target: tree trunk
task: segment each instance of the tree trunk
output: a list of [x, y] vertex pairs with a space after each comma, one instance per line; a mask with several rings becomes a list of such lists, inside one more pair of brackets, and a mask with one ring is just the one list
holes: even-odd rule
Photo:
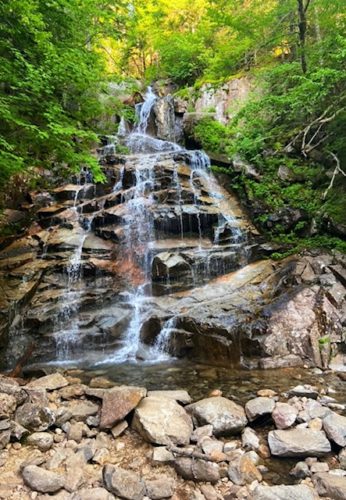
[[307, 71], [306, 48], [306, 42], [307, 22], [307, 18], [306, 14], [310, 1], [308, 0], [306, 5], [304, 4], [304, 0], [297, 0], [298, 4], [298, 25], [299, 31], [298, 30], [299, 41], [300, 53], [301, 65], [304, 75]]
[[314, 8], [314, 15], [315, 27], [316, 39], [318, 43], [319, 47], [319, 54], [320, 54], [319, 58], [320, 62], [320, 66], [323, 67], [324, 63], [323, 53], [322, 42], [321, 27], [320, 29], [319, 14], [318, 9], [315, 5]]

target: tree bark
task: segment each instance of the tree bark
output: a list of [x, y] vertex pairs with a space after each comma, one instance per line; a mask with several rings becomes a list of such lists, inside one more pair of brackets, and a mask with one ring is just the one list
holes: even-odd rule
[[307, 20], [307, 11], [311, 0], [307, 0], [304, 5], [304, 0], [297, 0], [298, 6], [298, 30], [300, 53], [301, 65], [304, 75], [307, 71], [306, 47]]

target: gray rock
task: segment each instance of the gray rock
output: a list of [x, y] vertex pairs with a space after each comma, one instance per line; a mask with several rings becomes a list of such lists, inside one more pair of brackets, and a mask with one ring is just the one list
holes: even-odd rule
[[1, 393], [0, 394], [0, 419], [8, 418], [9, 417], [15, 412], [17, 404], [16, 398], [12, 395]]
[[312, 474], [317, 473], [329, 472], [329, 467], [328, 463], [324, 462], [316, 462], [311, 465], [311, 472]]
[[190, 439], [192, 443], [196, 442], [199, 442], [202, 438], [207, 437], [211, 437], [213, 434], [213, 426], [209, 424], [201, 427], [197, 427], [193, 432]]
[[17, 408], [15, 415], [15, 419], [20, 425], [29, 430], [34, 431], [45, 431], [55, 423], [55, 415], [49, 408], [40, 406], [40, 405], [29, 403], [24, 403], [23, 405]]
[[44, 493], [53, 493], [63, 488], [65, 481], [64, 477], [61, 475], [51, 471], [48, 471], [35, 465], [29, 465], [22, 470], [22, 474], [25, 484], [31, 488], [32, 490]]
[[173, 495], [175, 487], [175, 483], [174, 479], [167, 476], [162, 475], [158, 478], [153, 480], [146, 480], [146, 492], [148, 497], [153, 500], [158, 500], [164, 498], [169, 498]]
[[245, 408], [246, 415], [250, 422], [255, 420], [260, 417], [271, 414], [274, 409], [275, 405], [275, 400], [271, 398], [265, 397], [258, 397], [251, 400], [246, 403]]
[[172, 453], [165, 448], [167, 447], [155, 447], [153, 451], [152, 460], [154, 464], [159, 465], [166, 463], [171, 463], [174, 461], [174, 457]]
[[310, 429], [300, 429], [296, 428], [291, 430], [282, 430], [270, 431], [268, 435], [268, 442], [271, 453], [276, 456], [286, 457], [313, 456], [317, 457], [327, 455], [331, 450], [330, 443], [326, 437], [325, 433], [321, 431], [314, 431]]
[[84, 471], [82, 467], [68, 468], [67, 466], [67, 472], [64, 486], [67, 491], [71, 493], [79, 489], [85, 482]]
[[191, 418], [181, 406], [173, 400], [153, 397], [147, 397], [141, 401], [135, 411], [132, 423], [132, 427], [145, 439], [151, 443], [164, 445], [173, 444], [183, 445], [189, 443], [191, 434], [193, 429]]
[[232, 440], [234, 441], [229, 441], [225, 442], [224, 447], [224, 453], [229, 454], [227, 453], [231, 453], [236, 450], [240, 448], [242, 443], [238, 440]]
[[221, 498], [218, 494], [215, 488], [211, 485], [206, 484], [202, 484], [200, 487], [200, 489], [206, 500], [217, 500], [220, 498]]
[[310, 476], [310, 470], [308, 465], [306, 462], [300, 461], [294, 467], [290, 472], [291, 473], [289, 474], [298, 479], [305, 479], [305, 478]]
[[322, 405], [321, 402], [312, 399], [308, 399], [304, 404], [304, 410], [308, 415], [309, 419], [321, 418], [322, 419], [331, 413], [330, 409]]
[[71, 420], [72, 416], [73, 416], [71, 411], [68, 410], [68, 408], [60, 407], [59, 407], [56, 412], [55, 415], [56, 420], [55, 423], [58, 426], [60, 426]]
[[199, 447], [200, 445], [203, 451], [206, 455], [209, 455], [215, 452], [218, 453], [222, 453], [224, 445], [223, 442], [213, 439], [209, 437], [204, 437], [199, 443]]
[[52, 373], [54, 374], [47, 375], [31, 382], [24, 387], [27, 389], [43, 389], [51, 391], [65, 387], [68, 385], [68, 381], [61, 374], [57, 373]]
[[198, 481], [216, 483], [220, 478], [220, 472], [219, 467], [216, 463], [198, 459], [194, 459], [182, 457], [176, 459], [174, 464], [176, 472], [184, 479]]
[[201, 425], [211, 424], [215, 435], [223, 435], [239, 433], [247, 424], [247, 419], [244, 410], [241, 406], [230, 400], [223, 397], [212, 397], [210, 398], [204, 399], [186, 407], [187, 411], [193, 415], [197, 422]]
[[148, 391], [148, 397], [152, 396], [157, 397], [161, 397], [165, 398], [172, 399], [184, 405], [192, 403], [191, 402], [191, 398], [187, 391], [183, 390], [172, 390], [162, 391], [156, 390], [158, 391]]
[[111, 431], [113, 438], [117, 438], [118, 437], [128, 428], [128, 424], [126, 420], [124, 420], [120, 422], [113, 427], [112, 426]]
[[337, 444], [342, 447], [346, 447], [346, 417], [333, 412], [325, 417], [323, 420], [323, 428], [327, 435], [329, 439], [333, 440]]
[[67, 450], [61, 450], [59, 449], [54, 452], [54, 454], [46, 461], [45, 465], [46, 469], [51, 470], [57, 469], [66, 459], [67, 457]]
[[[93, 416], [97, 414], [99, 410], [99, 406], [91, 401], [77, 400], [69, 402], [65, 408], [68, 413], [64, 415], [67, 420], [73, 418], [77, 421], [81, 421], [85, 422], [88, 417]], [[71, 414], [71, 418], [67, 418], [69, 414]]]
[[247, 427], [243, 430], [242, 435], [242, 447], [246, 450], [258, 450], [259, 446], [260, 446], [260, 442], [259, 438], [254, 430], [249, 427]]
[[[18, 405], [22, 404], [25, 400], [27, 398], [27, 394], [24, 389], [19, 386], [17, 381], [13, 379], [8, 378], [4, 378], [0, 376], [0, 394], [5, 394], [10, 395], [15, 397], [17, 404]], [[1, 404], [0, 407], [1, 409]]]
[[11, 423], [8, 419], [6, 420], [0, 420], [0, 431], [6, 430], [10, 429], [11, 425]]
[[305, 397], [313, 399], [317, 399], [318, 395], [319, 395], [318, 390], [316, 387], [306, 384], [304, 385], [299, 385], [295, 387], [289, 391], [289, 395], [292, 396]]
[[254, 499], [259, 500], [315, 500], [318, 498], [313, 489], [305, 485], [299, 485], [287, 486], [283, 485], [277, 486], [264, 486], [260, 485], [255, 489], [254, 494]]
[[107, 490], [115, 495], [128, 500], [141, 500], [145, 494], [145, 485], [138, 473], [130, 471], [111, 465], [105, 465], [103, 468], [103, 478], [104, 484]]
[[286, 429], [292, 426], [295, 422], [298, 415], [298, 409], [293, 406], [286, 403], [277, 402], [272, 413], [272, 417], [274, 421], [277, 428], [280, 429]]
[[84, 423], [80, 422], [75, 422], [70, 425], [68, 430], [67, 433], [67, 439], [76, 441], [78, 443], [82, 441], [83, 436], [84, 432], [85, 434]]
[[328, 473], [323, 473], [315, 474], [312, 479], [316, 489], [319, 495], [323, 497], [328, 497], [334, 500], [346, 500], [346, 476], [340, 476]]
[[39, 450], [44, 452], [48, 450], [52, 447], [53, 443], [53, 438], [52, 434], [45, 432], [37, 432], [30, 435], [27, 440], [28, 444], [35, 446], [37, 446]]
[[338, 457], [340, 465], [341, 468], [346, 470], [346, 448], [343, 448], [340, 452]]
[[91, 489], [85, 488], [79, 489], [78, 492], [74, 493], [71, 498], [71, 500], [114, 500], [114, 495], [110, 493], [105, 489], [100, 487], [96, 487], [98, 488], [89, 488]]
[[98, 463], [100, 465], [104, 465], [108, 462], [110, 461], [110, 454], [109, 450], [105, 448], [102, 448], [97, 450], [93, 457], [93, 461], [94, 463]]
[[1, 432], [0, 433], [0, 449], [2, 449], [6, 447], [10, 441], [11, 436], [11, 432], [10, 430], [6, 430]]

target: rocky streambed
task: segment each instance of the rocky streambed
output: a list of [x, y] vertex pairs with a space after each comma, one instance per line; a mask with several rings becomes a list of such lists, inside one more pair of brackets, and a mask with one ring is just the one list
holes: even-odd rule
[[335, 399], [331, 386], [293, 385], [283, 393], [264, 386], [243, 404], [228, 398], [216, 387], [201, 399], [193, 400], [185, 389], [147, 391], [146, 387], [118, 385], [116, 381], [103, 376], [91, 377], [79, 370], [55, 373], [28, 381], [0, 376], [0, 498], [25, 500], [50, 498], [78, 500], [123, 498], [131, 500], [171, 498], [178, 499], [210, 500], [238, 498], [261, 500], [284, 499], [346, 499], [346, 433], [345, 400]]

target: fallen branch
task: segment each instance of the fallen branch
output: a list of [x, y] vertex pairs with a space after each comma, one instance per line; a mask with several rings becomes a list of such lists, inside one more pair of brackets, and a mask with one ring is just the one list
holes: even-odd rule
[[346, 177], [346, 173], [341, 169], [340, 165], [340, 161], [338, 157], [332, 152], [329, 152], [329, 153], [333, 158], [336, 163], [336, 167], [335, 168], [329, 185], [323, 195], [323, 199], [325, 199], [330, 189], [333, 187], [335, 179], [338, 173], [340, 173], [344, 176]]
[[217, 462], [220, 460], [217, 460], [211, 456], [206, 455], [202, 453], [194, 451], [190, 451], [185, 449], [172, 446], [167, 446], [167, 450], [171, 452], [176, 455], [179, 455], [183, 457], [198, 459], [211, 462]]
[[[290, 152], [292, 147], [293, 149], [296, 145], [297, 141], [301, 138], [302, 142], [301, 141], [300, 151], [303, 156], [307, 157], [310, 152], [315, 149], [323, 142], [327, 140], [330, 136], [330, 134], [326, 134], [316, 142], [314, 144], [314, 140], [318, 137], [322, 130], [325, 126], [336, 118], [341, 112], [345, 111], [346, 107], [342, 107], [335, 111], [330, 114], [333, 106], [329, 106], [322, 114], [312, 121], [303, 129], [298, 132], [298, 133], [290, 142], [285, 148], [285, 152]], [[310, 139], [308, 138], [309, 134], [312, 130], [314, 130], [312, 135]], [[317, 126], [316, 130], [313, 129]]]

